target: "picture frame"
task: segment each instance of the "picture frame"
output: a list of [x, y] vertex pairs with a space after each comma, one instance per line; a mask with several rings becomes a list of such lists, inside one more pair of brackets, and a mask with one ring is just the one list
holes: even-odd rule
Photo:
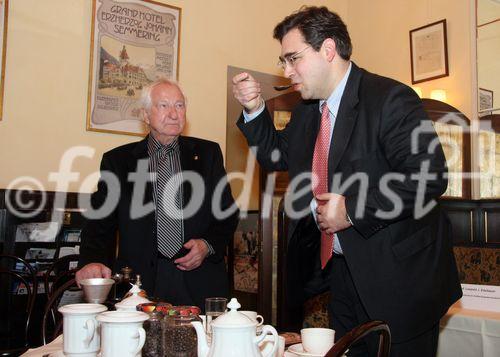
[[1, 52], [0, 61], [0, 122], [3, 118], [3, 102], [4, 96], [5, 74], [6, 55], [7, 43], [8, 15], [9, 0], [0, 0], [0, 48]]
[[80, 229], [65, 229], [62, 238], [62, 242], [71, 243], [79, 243], [81, 240], [81, 234], [82, 230]]
[[486, 89], [482, 88], [479, 88], [479, 104], [478, 102], [479, 110], [479, 115], [481, 116], [490, 115], [494, 113], [492, 111], [488, 111], [488, 109], [493, 109], [493, 91], [491, 90]]
[[149, 132], [148, 127], [144, 121], [140, 100], [142, 89], [160, 77], [178, 80], [181, 19], [181, 8], [150, 0], [92, 0], [91, 50], [90, 55], [86, 127], [88, 131], [95, 131], [129, 135], [144, 136]]
[[411, 75], [413, 84], [448, 76], [449, 72], [447, 48], [447, 40], [446, 19], [438, 21], [409, 31], [410, 41]]

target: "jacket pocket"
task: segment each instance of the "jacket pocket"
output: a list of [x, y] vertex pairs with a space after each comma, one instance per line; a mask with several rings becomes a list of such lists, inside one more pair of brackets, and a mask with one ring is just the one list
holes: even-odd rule
[[[426, 226], [403, 240], [393, 245], [392, 249], [394, 253], [399, 260], [403, 260], [417, 253], [435, 242], [436, 238], [435, 232], [432, 231], [430, 226]], [[390, 232], [393, 234], [395, 232]]]

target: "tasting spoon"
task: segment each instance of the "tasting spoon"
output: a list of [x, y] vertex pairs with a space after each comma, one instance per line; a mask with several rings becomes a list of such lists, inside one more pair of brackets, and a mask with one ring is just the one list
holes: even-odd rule
[[283, 91], [288, 89], [292, 87], [292, 85], [282, 85], [278, 86], [273, 86], [273, 88], [277, 91]]

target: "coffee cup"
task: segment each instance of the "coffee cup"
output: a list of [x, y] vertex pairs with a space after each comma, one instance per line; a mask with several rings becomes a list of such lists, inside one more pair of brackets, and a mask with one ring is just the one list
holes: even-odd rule
[[331, 329], [325, 328], [306, 328], [301, 330], [301, 337], [303, 350], [308, 353], [322, 355], [324, 355], [330, 350], [334, 343], [335, 331]]
[[100, 347], [100, 336], [96, 316], [100, 313], [107, 310], [106, 306], [99, 304], [85, 304], [70, 304], [63, 306], [58, 309], [63, 315], [63, 351], [65, 356], [92, 357], [96, 357]]
[[145, 341], [145, 331], [142, 325], [145, 320], [148, 320], [149, 316], [147, 313], [136, 311], [109, 311], [96, 316], [101, 325], [101, 357], [136, 357], [141, 355], [141, 351]]
[[264, 318], [260, 315], [256, 313], [258, 312], [252, 311], [238, 311], [241, 313], [245, 315], [251, 319], [253, 321], [257, 322], [257, 326], [261, 326], [263, 324], [264, 320]]

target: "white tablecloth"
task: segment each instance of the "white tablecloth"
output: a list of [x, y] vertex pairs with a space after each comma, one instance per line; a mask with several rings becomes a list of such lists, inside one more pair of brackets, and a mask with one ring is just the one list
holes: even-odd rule
[[30, 349], [21, 356], [26, 357], [40, 357], [48, 355], [51, 357], [64, 356], [63, 352], [62, 354], [63, 344], [62, 335], [60, 335], [50, 343], [46, 345], [36, 348]]
[[475, 310], [470, 310], [452, 306], [447, 313], [441, 320], [438, 350], [438, 357], [496, 357], [500, 356], [500, 313], [494, 312]]

